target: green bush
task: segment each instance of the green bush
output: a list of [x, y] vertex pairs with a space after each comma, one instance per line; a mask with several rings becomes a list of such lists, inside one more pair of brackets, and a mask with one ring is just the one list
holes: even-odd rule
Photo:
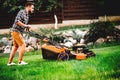
[[64, 38], [61, 34], [62, 33], [56, 34], [54, 30], [53, 32], [53, 29], [48, 28], [47, 30], [47, 28], [41, 29], [43, 28], [39, 29], [38, 33], [47, 37], [52, 41], [59, 42], [63, 42]]
[[120, 30], [114, 27], [116, 25], [114, 23], [110, 22], [95, 22], [97, 23], [92, 23], [90, 26], [90, 30], [88, 32], [85, 36], [84, 39], [85, 39], [85, 43], [91, 42], [95, 42], [98, 38], [107, 38], [107, 36], [112, 36], [115, 40], [119, 40], [117, 39], [120, 38], [119, 34], [120, 36]]

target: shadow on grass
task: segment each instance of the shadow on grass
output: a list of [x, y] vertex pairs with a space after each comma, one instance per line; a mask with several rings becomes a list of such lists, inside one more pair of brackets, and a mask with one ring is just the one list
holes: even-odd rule
[[0, 76], [0, 80], [15, 80], [14, 77], [2, 75]]
[[120, 52], [116, 52], [112, 54], [110, 54], [108, 55], [103, 58], [100, 62], [102, 64], [100, 64], [102, 68], [103, 65], [106, 72], [107, 70], [108, 74], [105, 76], [108, 77], [111, 79], [112, 77], [113, 79], [120, 78], [120, 61], [119, 63], [120, 59]]
[[0, 65], [0, 80], [15, 80], [15, 77], [13, 75], [14, 71], [16, 71], [16, 69], [14, 68], [8, 68], [4, 65]]
[[120, 79], [120, 72], [113, 72], [115, 73], [111, 73], [107, 76], [111, 76], [110, 77], [115, 79], [118, 78]]

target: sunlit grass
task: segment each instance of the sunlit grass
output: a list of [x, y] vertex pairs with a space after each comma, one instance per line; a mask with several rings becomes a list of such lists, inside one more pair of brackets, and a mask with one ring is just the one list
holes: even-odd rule
[[[29, 64], [24, 66], [17, 66], [19, 65], [13, 66], [8, 66], [6, 65], [8, 60], [9, 55], [4, 55], [0, 56], [0, 80], [119, 80], [120, 78], [120, 57], [119, 59], [120, 53], [120, 44], [119, 46], [115, 46], [102, 48], [92, 49], [96, 54], [96, 57], [92, 57], [85, 60], [75, 60], [75, 59], [67, 61], [48, 60], [44, 60], [40, 51], [33, 51], [29, 53], [25, 53], [24, 60], [27, 62], [29, 62]], [[14, 62], [17, 63], [18, 57], [18, 53], [17, 53], [14, 59]]]

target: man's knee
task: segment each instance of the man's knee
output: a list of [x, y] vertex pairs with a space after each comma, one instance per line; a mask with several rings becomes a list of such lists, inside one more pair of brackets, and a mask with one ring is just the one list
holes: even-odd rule
[[21, 45], [23, 46], [21, 47], [24, 47], [25, 49], [26, 45], [25, 43]]
[[13, 48], [16, 49], [20, 48], [18, 47], [20, 46], [15, 46], [14, 44]]
[[22, 49], [22, 51], [25, 50], [26, 46], [26, 44], [21, 44], [23, 45], [19, 46], [21, 52]]

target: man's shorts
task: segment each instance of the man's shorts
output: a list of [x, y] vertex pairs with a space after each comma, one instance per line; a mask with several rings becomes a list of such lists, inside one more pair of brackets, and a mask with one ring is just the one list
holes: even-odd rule
[[24, 43], [25, 45], [25, 42], [23, 36], [22, 37], [21, 33], [15, 31], [11, 32], [11, 33], [13, 40], [13, 45], [17, 47], [22, 46]]

